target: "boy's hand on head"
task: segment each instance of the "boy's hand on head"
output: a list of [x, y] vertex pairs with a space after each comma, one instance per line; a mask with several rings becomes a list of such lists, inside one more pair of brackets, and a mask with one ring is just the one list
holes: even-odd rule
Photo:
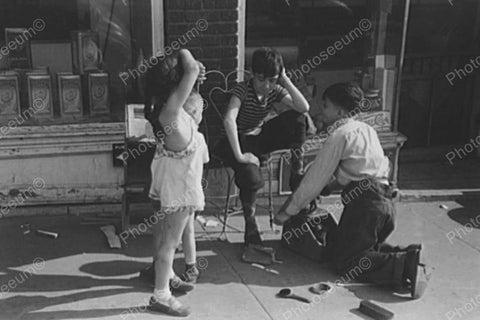
[[238, 162], [247, 164], [250, 163], [260, 166], [260, 164], [259, 160], [254, 154], [250, 153], [244, 153], [242, 154], [241, 154], [239, 159], [238, 160], [237, 158]]
[[282, 68], [282, 70], [279, 76], [278, 80], [278, 84], [284, 87], [285, 85], [285, 83], [287, 79], [289, 80], [286, 74], [285, 69], [286, 68]]

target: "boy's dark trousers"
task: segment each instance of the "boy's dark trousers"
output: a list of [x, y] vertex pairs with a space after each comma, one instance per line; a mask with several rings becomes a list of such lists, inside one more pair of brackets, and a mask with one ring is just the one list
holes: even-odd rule
[[333, 259], [335, 267], [339, 273], [346, 276], [349, 281], [354, 279], [381, 284], [401, 285], [406, 256], [405, 248], [392, 246], [384, 242], [394, 229], [394, 221], [396, 213], [391, 197], [392, 188], [388, 185], [382, 183], [375, 179], [363, 179], [365, 180], [350, 183], [342, 192], [342, 200], [344, 208], [335, 236], [333, 247]]
[[[250, 152], [259, 158], [260, 162], [266, 159], [265, 155], [276, 150], [285, 149], [292, 149], [290, 160], [292, 171], [292, 175], [299, 173], [303, 170], [303, 153], [302, 146], [306, 139], [306, 117], [302, 114], [292, 109], [281, 114], [263, 125], [261, 133], [256, 136], [251, 136], [239, 134], [239, 140], [242, 152], [245, 153]], [[236, 160], [227, 137], [223, 137], [216, 145], [213, 152], [214, 154], [224, 160], [227, 165], [232, 167], [235, 173], [235, 182], [240, 191], [239, 195], [242, 205], [245, 221], [245, 233], [244, 237], [245, 245], [252, 244], [263, 244], [261, 239], [255, 217], [255, 204], [258, 190], [264, 186], [264, 181], [259, 167], [250, 163], [248, 164], [240, 163]]]

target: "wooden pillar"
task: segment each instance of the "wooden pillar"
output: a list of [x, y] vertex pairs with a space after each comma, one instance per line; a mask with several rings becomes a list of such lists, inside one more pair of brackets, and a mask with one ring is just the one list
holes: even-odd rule
[[395, 100], [393, 108], [393, 114], [392, 119], [393, 123], [393, 130], [398, 131], [399, 106], [400, 98], [400, 91], [404, 60], [405, 58], [405, 54], [407, 35], [410, 10], [410, 4], [411, 4], [410, 0], [405, 0], [404, 20], [403, 25], [402, 36], [402, 40], [399, 59], [397, 72], [398, 72], [396, 79]]

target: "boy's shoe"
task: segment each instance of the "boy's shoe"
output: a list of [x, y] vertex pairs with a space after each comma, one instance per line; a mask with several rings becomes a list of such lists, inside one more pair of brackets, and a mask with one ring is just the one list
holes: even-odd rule
[[425, 265], [420, 263], [420, 249], [413, 249], [408, 251], [407, 251], [405, 263], [404, 274], [405, 282], [409, 283], [410, 287], [410, 291], [412, 299], [417, 299], [422, 297], [428, 285], [429, 277], [430, 277], [427, 273]]
[[154, 264], [153, 262], [152, 264], [148, 266], [141, 270], [138, 277], [150, 283], [154, 283], [155, 279], [155, 275]]
[[426, 290], [427, 286], [428, 286], [429, 276], [426, 271], [426, 266], [423, 264], [419, 264], [417, 267], [417, 272], [415, 280], [411, 285], [411, 295], [412, 299], [416, 299], [421, 298]]
[[174, 275], [174, 277], [170, 279], [169, 283], [172, 291], [183, 292], [187, 292], [192, 291], [195, 287], [193, 283], [188, 282], [184, 281], [176, 275]]
[[198, 268], [194, 265], [190, 267], [187, 266], [184, 273], [181, 275], [180, 276], [181, 280], [182, 280], [188, 283], [196, 283], [200, 275], [200, 270], [199, 272]]
[[419, 252], [422, 248], [422, 244], [411, 244], [409, 245], [403, 250], [400, 251], [413, 251], [418, 250]]
[[402, 277], [404, 282], [412, 284], [415, 280], [417, 275], [417, 268], [419, 263], [420, 257], [420, 250], [418, 249], [414, 249], [416, 250], [411, 250], [406, 252], [404, 268], [403, 277]]
[[148, 308], [153, 311], [160, 312], [173, 316], [186, 317], [190, 314], [189, 308], [182, 305], [176, 298], [172, 296], [166, 303], [162, 303], [158, 301], [152, 296], [150, 299], [150, 302]]
[[390, 246], [382, 246], [382, 244], [378, 244], [375, 248], [375, 250], [382, 252], [388, 253], [393, 252], [393, 253], [402, 252], [407, 252], [411, 251], [420, 250], [422, 249], [422, 244], [411, 244], [407, 246], [394, 246], [396, 247]]

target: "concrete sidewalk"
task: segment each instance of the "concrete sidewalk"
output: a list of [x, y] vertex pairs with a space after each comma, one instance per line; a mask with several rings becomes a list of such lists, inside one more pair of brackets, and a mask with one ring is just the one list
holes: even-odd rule
[[[328, 264], [318, 264], [280, 247], [280, 234], [271, 232], [266, 215], [259, 216], [268, 243], [278, 249], [278, 255], [285, 263], [271, 266], [281, 275], [266, 272], [240, 261], [242, 234], [232, 228], [243, 229], [243, 219], [239, 216], [229, 217], [228, 242], [217, 241], [220, 227], [202, 229], [197, 223], [198, 263], [203, 270], [196, 290], [179, 298], [193, 309], [191, 319], [369, 319], [355, 311], [362, 299], [372, 300], [395, 313], [395, 319], [478, 319], [480, 312], [480, 201], [460, 203], [454, 202], [398, 203], [397, 227], [390, 239], [392, 243], [406, 244], [417, 242], [423, 243], [422, 260], [436, 268], [423, 299], [413, 301], [402, 295], [393, 294], [386, 288], [370, 286], [355, 286], [335, 287], [332, 292], [321, 297], [315, 296], [308, 291], [309, 286], [320, 281], [334, 282], [341, 279], [332, 272]], [[0, 274], [0, 319], [169, 319], [169, 317], [145, 310], [153, 288], [137, 278], [137, 271], [150, 263], [150, 234], [126, 239], [128, 246], [123, 249], [109, 249], [105, 238], [98, 226], [81, 225], [78, 216], [36, 218], [22, 217], [1, 220]], [[20, 225], [26, 222], [36, 227], [61, 233], [58, 239], [41, 238], [33, 234], [23, 235]], [[290, 287], [296, 293], [314, 300], [311, 304], [276, 298], [275, 294], [283, 287]], [[176, 260], [176, 270], [183, 271], [183, 258], [180, 252]], [[440, 208], [441, 203], [449, 209]]]

